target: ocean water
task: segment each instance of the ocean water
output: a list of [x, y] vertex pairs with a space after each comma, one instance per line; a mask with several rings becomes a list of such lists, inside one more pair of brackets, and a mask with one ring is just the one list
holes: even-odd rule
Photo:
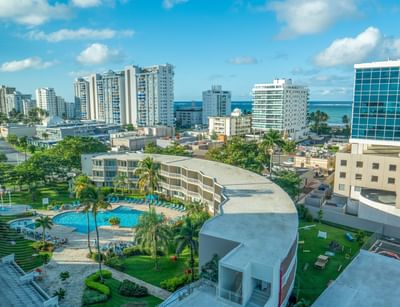
[[[352, 105], [352, 101], [309, 101], [309, 107], [308, 112], [314, 112], [317, 110], [323, 111], [329, 115], [328, 123], [332, 125], [338, 125], [342, 124], [342, 118], [345, 114], [351, 119]], [[232, 101], [231, 106], [232, 110], [238, 108], [244, 111], [252, 111], [252, 101]], [[203, 102], [199, 101], [190, 102], [188, 101], [176, 101], [174, 105], [175, 110], [179, 108], [185, 107], [189, 107], [193, 105], [196, 107], [201, 107]]]

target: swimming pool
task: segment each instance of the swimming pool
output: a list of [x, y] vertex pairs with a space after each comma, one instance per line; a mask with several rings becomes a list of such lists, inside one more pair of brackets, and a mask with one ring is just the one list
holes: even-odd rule
[[35, 229], [35, 226], [34, 219], [30, 218], [21, 218], [23, 219], [18, 219], [10, 222], [9, 224], [10, 228], [14, 229], [21, 228], [26, 228]]
[[[112, 225], [107, 221], [112, 217], [118, 217], [120, 220], [120, 227], [133, 227], [137, 225], [140, 215], [144, 212], [121, 206], [111, 211], [99, 212], [97, 214], [97, 222], [98, 226], [108, 226]], [[58, 215], [53, 218], [53, 222], [56, 224], [75, 228], [76, 231], [82, 233], [87, 233], [87, 220], [86, 213], [82, 212], [66, 212]], [[93, 231], [95, 228], [93, 215], [89, 212], [89, 221], [90, 231]]]

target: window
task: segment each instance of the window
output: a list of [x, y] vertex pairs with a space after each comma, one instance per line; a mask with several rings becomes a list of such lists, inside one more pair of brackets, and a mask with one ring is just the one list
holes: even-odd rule
[[339, 191], [344, 191], [345, 189], [345, 185], [343, 184], [339, 184], [338, 187]]
[[344, 172], [340, 172], [339, 177], [342, 178], [346, 178], [346, 173]]
[[395, 184], [395, 178], [388, 178], [388, 184]]
[[371, 176], [371, 182], [378, 182], [378, 176]]
[[361, 187], [357, 186], [355, 186], [354, 189], [355, 192], [360, 192], [361, 191]]
[[340, 165], [343, 166], [347, 166], [347, 160], [341, 160]]
[[362, 180], [362, 174], [356, 174], [355, 177], [356, 180]]
[[379, 163], [372, 163], [372, 169], [376, 169], [375, 170], [379, 169]]
[[392, 164], [390, 164], [389, 167], [389, 171], [396, 171], [397, 170], [397, 166]]
[[357, 161], [356, 164], [357, 169], [358, 168], [362, 168], [363, 166], [363, 162], [361, 161]]

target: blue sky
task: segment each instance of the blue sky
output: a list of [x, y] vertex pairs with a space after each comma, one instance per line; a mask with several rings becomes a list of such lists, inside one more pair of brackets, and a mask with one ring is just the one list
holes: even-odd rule
[[36, 87], [54, 87], [57, 94], [73, 101], [73, 80], [78, 76], [110, 69], [119, 70], [129, 63], [144, 66], [169, 62], [175, 66], [175, 100], [200, 100], [202, 90], [207, 89], [213, 84], [219, 84], [232, 91], [233, 100], [250, 100], [250, 90], [254, 83], [270, 82], [274, 77], [291, 78], [297, 83], [309, 85], [311, 100], [352, 100], [353, 64], [360, 62], [400, 58], [400, 4], [394, 0], [279, 0], [275, 1], [257, 0], [66, 0], [62, 1], [32, 0], [0, 0], [0, 84], [12, 86], [25, 93], [33, 93]]

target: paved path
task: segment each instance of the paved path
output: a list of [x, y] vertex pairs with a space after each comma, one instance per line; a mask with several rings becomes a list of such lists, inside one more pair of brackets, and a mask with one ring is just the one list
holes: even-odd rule
[[[25, 161], [25, 154], [17, 151], [9, 144], [5, 141], [4, 140], [0, 140], [0, 152], [2, 152], [6, 154], [8, 161], [7, 159], [7, 163], [13, 164], [17, 164], [22, 162]], [[27, 153], [26, 158], [29, 158], [29, 154], [28, 155]]]
[[[86, 258], [88, 251], [87, 246], [86, 235], [75, 232], [65, 231], [69, 228], [56, 225], [50, 232], [55, 232], [52, 234], [62, 237], [68, 237], [69, 243], [64, 247], [58, 249], [54, 252], [51, 261], [43, 268], [43, 280], [38, 282], [46, 292], [51, 295], [60, 288], [66, 289], [66, 296], [64, 300], [60, 302], [60, 306], [67, 307], [73, 307], [80, 306], [84, 288], [84, 278], [98, 270], [98, 264], [90, 259]], [[109, 267], [103, 265], [104, 269], [112, 271], [112, 277], [120, 281], [127, 279], [146, 287], [147, 287], [149, 294], [164, 300], [172, 293], [167, 291]], [[112, 230], [102, 228], [100, 231], [102, 243], [113, 241], [127, 241], [132, 239], [132, 232], [121, 229]], [[59, 277], [59, 273], [68, 271], [70, 276], [66, 281], [62, 282]], [[94, 238], [94, 232], [91, 237]]]

